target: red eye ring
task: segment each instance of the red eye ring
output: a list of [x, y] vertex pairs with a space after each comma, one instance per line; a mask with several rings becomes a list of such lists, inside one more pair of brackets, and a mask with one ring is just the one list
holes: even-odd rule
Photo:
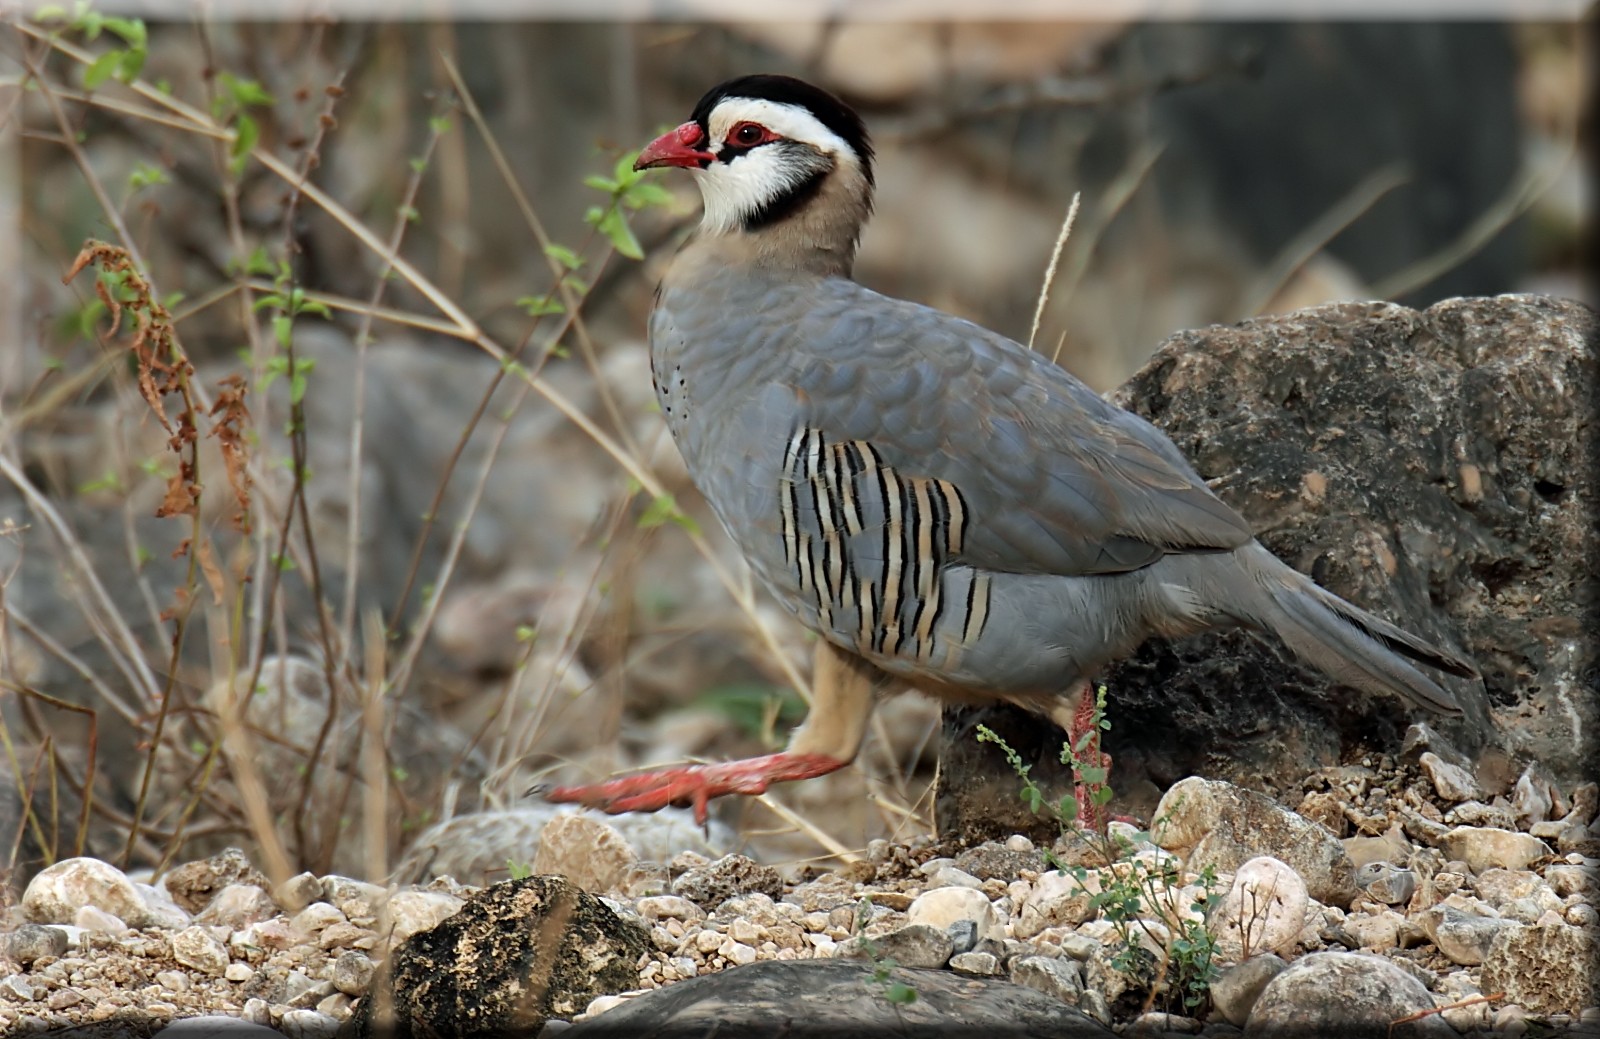
[[751, 121], [745, 121], [737, 124], [729, 131], [726, 140], [728, 144], [743, 148], [753, 147], [777, 139], [777, 135], [758, 123]]

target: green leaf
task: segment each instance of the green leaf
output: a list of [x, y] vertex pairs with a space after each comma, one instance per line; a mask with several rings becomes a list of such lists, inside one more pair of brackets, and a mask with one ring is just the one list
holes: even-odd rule
[[616, 208], [610, 208], [604, 215], [596, 226], [599, 231], [607, 236], [615, 250], [622, 256], [635, 260], [643, 260], [642, 247], [629, 226], [621, 210]]
[[637, 525], [641, 529], [651, 529], [669, 521], [693, 533], [698, 533], [698, 526], [693, 519], [681, 512], [671, 494], [663, 494], [654, 498], [641, 515]]
[[1101, 786], [1093, 789], [1090, 792], [1091, 801], [1098, 807], [1103, 807], [1109, 803], [1114, 797], [1114, 793], [1112, 789], [1108, 787]]
[[588, 187], [608, 193], [616, 193], [619, 189], [617, 182], [599, 175], [588, 175], [581, 182]]
[[429, 119], [429, 125], [431, 132], [437, 135], [442, 135], [448, 132], [452, 129], [452, 124], [449, 118], [444, 116], [435, 116]]
[[410, 167], [415, 173], [420, 174], [425, 171], [427, 164], [427, 160], [419, 156], [411, 158], [409, 162]]
[[220, 72], [218, 80], [224, 94], [237, 105], [241, 107], [252, 106], [267, 106], [274, 103], [274, 98], [255, 80], [235, 76], [227, 72]]
[[103, 22], [104, 28], [120, 37], [132, 48], [139, 50], [145, 49], [147, 45], [147, 31], [144, 21], [137, 19], [128, 19], [116, 17], [106, 17]]
[[245, 269], [247, 273], [260, 276], [270, 275], [273, 270], [273, 266], [264, 246], [257, 246], [246, 262]]
[[581, 268], [585, 262], [575, 251], [563, 245], [552, 243], [545, 248], [546, 255], [555, 260], [563, 267], [570, 271], [575, 271]]
[[124, 83], [130, 83], [137, 78], [145, 63], [148, 53], [142, 46], [124, 51], [116, 71], [117, 78]]
[[83, 84], [86, 90], [93, 90], [97, 88], [114, 73], [121, 63], [124, 52], [120, 50], [113, 50], [102, 54], [83, 71]]
[[559, 302], [547, 296], [543, 297], [530, 296], [519, 297], [515, 304], [529, 316], [534, 317], [565, 313], [565, 307]]
[[66, 10], [58, 4], [45, 4], [37, 9], [34, 14], [34, 20], [39, 22], [52, 21], [66, 21], [68, 17]]
[[1079, 769], [1079, 777], [1082, 783], [1089, 786], [1103, 785], [1107, 779], [1108, 771], [1105, 767], [1091, 766], [1084, 766]]
[[232, 157], [231, 168], [235, 175], [241, 173], [250, 153], [259, 140], [259, 127], [255, 120], [245, 115], [239, 115], [235, 125], [235, 135], [230, 151]]
[[1072, 822], [1078, 818], [1079, 810], [1078, 800], [1072, 795], [1068, 794], [1061, 797], [1057, 805], [1057, 811], [1060, 819], [1064, 822]]
[[885, 992], [885, 998], [891, 1003], [898, 1005], [907, 1005], [914, 1002], [917, 998], [917, 994], [914, 988], [899, 982], [889, 984]]
[[289, 315], [280, 313], [271, 320], [275, 338], [280, 347], [287, 349], [291, 345], [292, 335], [292, 319]]

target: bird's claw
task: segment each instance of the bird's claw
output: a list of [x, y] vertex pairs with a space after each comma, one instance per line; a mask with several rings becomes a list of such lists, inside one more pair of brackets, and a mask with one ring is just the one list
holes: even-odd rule
[[765, 792], [771, 783], [815, 777], [836, 770], [844, 763], [826, 755], [781, 753], [726, 763], [674, 767], [587, 785], [558, 787], [543, 792], [547, 801], [579, 804], [613, 814], [656, 811], [668, 806], [692, 807], [697, 825], [706, 825], [709, 800], [729, 794], [755, 795]]

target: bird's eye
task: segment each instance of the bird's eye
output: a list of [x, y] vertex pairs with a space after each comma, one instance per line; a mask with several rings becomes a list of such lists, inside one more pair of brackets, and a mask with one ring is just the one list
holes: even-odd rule
[[735, 127], [728, 137], [731, 142], [743, 146], [753, 146], [769, 139], [769, 133], [763, 126], [752, 122], [744, 122]]

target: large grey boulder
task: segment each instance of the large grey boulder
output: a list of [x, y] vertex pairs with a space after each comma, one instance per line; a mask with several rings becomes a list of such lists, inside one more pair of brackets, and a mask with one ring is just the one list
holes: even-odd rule
[[[1482, 671], [1483, 683], [1445, 678], [1467, 711], [1464, 719], [1429, 721], [1481, 766], [1494, 758], [1539, 759], [1563, 785], [1585, 773], [1581, 735], [1597, 725], [1590, 597], [1586, 593], [1595, 485], [1592, 463], [1596, 314], [1580, 303], [1540, 295], [1446, 300], [1421, 312], [1386, 303], [1336, 304], [1174, 335], [1114, 398], [1162, 427], [1226, 501], [1242, 512], [1269, 549], [1331, 590], [1425, 637], [1464, 652]], [[1187, 774], [1205, 775], [1276, 793], [1353, 752], [1398, 752], [1412, 712], [1396, 700], [1360, 696], [1292, 659], [1277, 642], [1232, 631], [1172, 641], [1154, 638], [1108, 674], [1112, 785], [1120, 790], [1164, 788]], [[1034, 720], [988, 708], [945, 712], [940, 830], [988, 834], [1028, 821], [1017, 805], [1014, 779], [992, 746], [976, 744], [971, 731], [979, 721], [997, 730], [1036, 767], [1035, 780], [1059, 773], [1060, 734]]]

